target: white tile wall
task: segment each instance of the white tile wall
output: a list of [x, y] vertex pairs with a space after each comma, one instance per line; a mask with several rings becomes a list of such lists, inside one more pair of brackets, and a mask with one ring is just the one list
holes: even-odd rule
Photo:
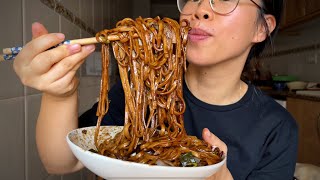
[[95, 26], [94, 25], [93, 20], [94, 20], [93, 9], [93, 0], [80, 0], [80, 17], [85, 23], [91, 27]]
[[310, 64], [306, 63], [308, 56], [313, 55], [317, 52], [306, 52], [294, 53], [286, 55], [274, 57], [272, 57], [265, 59], [266, 65], [270, 67], [272, 74], [285, 75], [292, 75], [296, 76], [299, 80], [311, 82], [320, 82], [320, 63], [318, 58], [318, 64]]
[[96, 32], [98, 32], [102, 30], [103, 30], [103, 0], [94, 0], [94, 12], [93, 10], [94, 16], [94, 25], [93, 27]]
[[27, 110], [26, 114], [27, 118], [26, 131], [26, 150], [27, 156], [26, 158], [28, 163], [26, 164], [27, 173], [26, 175], [28, 180], [39, 179], [44, 179], [48, 177], [49, 176], [43, 166], [39, 158], [36, 145], [35, 137], [36, 127], [36, 123], [40, 107], [41, 94], [37, 94], [39, 95], [30, 95], [26, 97], [26, 110]]
[[10, 99], [0, 100], [0, 120], [1, 124], [0, 129], [0, 140], [1, 144], [0, 153], [0, 179], [7, 180], [11, 179], [18, 180], [25, 178], [25, 143], [24, 139], [25, 135], [24, 110], [24, 99], [25, 98], [21, 97]]
[[[0, 7], [1, 18], [5, 18], [2, 22], [2, 27], [0, 31], [0, 49], [11, 47], [19, 46], [23, 46], [22, 27], [23, 29], [22, 22], [22, 5], [21, 0], [2, 0]], [[7, 61], [0, 64], [0, 100], [10, 98], [23, 96], [23, 86], [19, 82], [19, 80], [13, 70], [12, 66], [12, 62]]]
[[79, 39], [80, 37], [80, 31], [79, 27], [78, 27], [74, 24], [70, 23], [70, 21], [69, 21], [63, 17], [61, 17], [61, 32], [65, 34], [66, 39], [70, 39], [68, 40], [75, 39]]
[[[288, 74], [297, 76], [299, 80], [305, 81], [316, 82], [320, 82], [320, 49], [310, 49], [310, 50], [299, 52], [294, 52], [279, 56], [269, 58], [265, 59], [266, 65], [270, 66], [270, 70], [271, 70], [273, 74], [280, 74], [284, 75]], [[320, 17], [313, 20], [292, 28], [280, 32], [275, 40], [274, 44], [276, 53], [278, 51], [308, 46], [316, 44], [320, 44], [320, 36], [318, 36], [320, 29]], [[317, 64], [308, 64], [307, 59], [313, 56], [317, 56]]]
[[[23, 96], [24, 90], [24, 88], [20, 82], [19, 78], [18, 78], [13, 69], [13, 62], [5, 61], [7, 62], [1, 62], [0, 67], [0, 100], [2, 100], [10, 98], [19, 97]], [[3, 47], [5, 46], [0, 46]], [[0, 42], [1, 44], [1, 40]]]
[[80, 33], [81, 38], [85, 38], [92, 37], [92, 35], [85, 31], [81, 30], [81, 35]]
[[78, 17], [80, 16], [80, 4], [79, 0], [60, 0], [60, 3], [66, 8], [72, 12], [74, 12], [72, 13]]
[[[41, 92], [30, 88], [26, 88], [21, 84], [12, 67], [12, 62], [0, 62], [0, 123], [0, 140], [1, 144], [0, 153], [0, 179], [27, 180], [92, 180], [96, 178], [88, 169], [71, 174], [61, 176], [51, 175], [47, 174], [38, 156], [35, 140], [35, 132], [36, 122], [40, 106]], [[31, 30], [32, 23], [37, 21], [45, 25], [49, 32], [63, 32], [67, 39], [90, 37], [93, 36], [86, 32], [56, 13], [38, 0], [1, 0], [0, 11], [0, 15], [6, 27], [1, 29], [0, 38], [0, 49], [13, 46], [20, 46], [28, 42], [32, 39]], [[110, 9], [113, 7], [114, 12], [120, 9], [120, 3], [116, 3], [112, 0], [60, 0], [59, 2], [93, 28], [100, 30], [110, 24], [111, 18], [104, 16], [111, 14]], [[100, 87], [100, 77], [96, 76], [89, 77], [84, 74], [78, 73], [81, 82], [79, 87], [80, 97], [79, 112], [83, 112], [92, 106], [98, 96]], [[129, 16], [130, 11], [126, 11], [124, 16]], [[118, 14], [123, 14], [119, 10]]]

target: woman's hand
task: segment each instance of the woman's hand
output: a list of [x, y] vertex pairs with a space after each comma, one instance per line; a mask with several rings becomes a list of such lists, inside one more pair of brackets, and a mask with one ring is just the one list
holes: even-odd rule
[[60, 33], [53, 33], [49, 34], [45, 27], [39, 23], [33, 23], [32, 28], [33, 40], [28, 43], [18, 55], [14, 61], [14, 69], [24, 85], [37, 89], [51, 95], [59, 97], [68, 96], [76, 90], [78, 85], [78, 80], [75, 75], [77, 70], [84, 61], [87, 56], [94, 51], [95, 47], [94, 45], [83, 46], [82, 48], [79, 44], [71, 45], [64, 45], [48, 50], [50, 48], [62, 42], [66, 37]]
[[[208, 143], [214, 147], [219, 147], [220, 150], [223, 151], [225, 156], [227, 155], [227, 148], [226, 144], [222, 141], [216, 136], [209, 131], [209, 129], [205, 128], [204, 127], [202, 134], [204, 140]], [[207, 180], [233, 180], [233, 178], [230, 172], [227, 167], [226, 163], [225, 163], [218, 172], [207, 178]]]

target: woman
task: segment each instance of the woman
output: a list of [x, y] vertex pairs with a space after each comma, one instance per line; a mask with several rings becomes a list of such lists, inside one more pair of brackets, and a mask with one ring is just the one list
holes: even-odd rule
[[[178, 6], [181, 13], [181, 19], [189, 19], [192, 29], [189, 34], [189, 39], [187, 50], [188, 69], [185, 74], [184, 97], [187, 107], [184, 115], [186, 131], [190, 134], [202, 138], [213, 146], [217, 146], [227, 153], [227, 162], [221, 170], [209, 178], [212, 179], [292, 179], [295, 166], [297, 147], [297, 125], [289, 113], [274, 101], [252, 85], [244, 82], [240, 79], [244, 65], [252, 58], [259, 55], [268, 41], [274, 36], [278, 27], [283, 4], [282, 0], [214, 0], [191, 1], [178, 0]], [[42, 25], [36, 23], [32, 26], [34, 40], [27, 44], [15, 60], [14, 68], [24, 84], [43, 91], [42, 103], [37, 125], [37, 143], [40, 156], [49, 173], [66, 173], [76, 171], [83, 167], [73, 155], [65, 142], [65, 136], [69, 131], [78, 127], [77, 108], [77, 80], [74, 75], [86, 56], [93, 52], [95, 46], [88, 46], [80, 47], [79, 45], [61, 46], [51, 50], [45, 51], [64, 40], [64, 36], [60, 34], [49, 34]], [[109, 111], [103, 121], [105, 125], [110, 124], [123, 125], [119, 119], [123, 119], [124, 107], [124, 98], [121, 86], [118, 82], [111, 90], [109, 96], [111, 102]], [[80, 117], [80, 126], [89, 125], [95, 125], [96, 117], [95, 118], [96, 105]]]

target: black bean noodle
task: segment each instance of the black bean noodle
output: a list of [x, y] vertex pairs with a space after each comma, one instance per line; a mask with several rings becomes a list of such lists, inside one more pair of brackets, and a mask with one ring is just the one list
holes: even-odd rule
[[[179, 158], [182, 154], [189, 153], [198, 158], [201, 166], [215, 164], [222, 160], [222, 156], [220, 151], [213, 151], [210, 145], [194, 136], [188, 136], [184, 127], [183, 114], [185, 110], [185, 105], [182, 88], [183, 82], [183, 75], [186, 69], [186, 55], [187, 35], [190, 28], [188, 21], [181, 21], [181, 25], [177, 22], [169, 18], [142, 18], [140, 17], [135, 20], [128, 18], [119, 21], [114, 29], [100, 31], [96, 36], [97, 40], [102, 43], [102, 75], [100, 95], [100, 99], [97, 111], [98, 120], [96, 128], [95, 139], [95, 144], [98, 150], [98, 153], [106, 156], [123, 160], [154, 165], [159, 161], [171, 166], [181, 166]], [[109, 44], [112, 45], [113, 52], [118, 64], [119, 72], [125, 96], [125, 120], [123, 130], [112, 139], [107, 139], [104, 143], [98, 144], [98, 136], [101, 120], [108, 110], [109, 103], [108, 96], [109, 85], [108, 78], [109, 50]], [[109, 35], [115, 35], [119, 37], [118, 40], [111, 41], [107, 40]]]

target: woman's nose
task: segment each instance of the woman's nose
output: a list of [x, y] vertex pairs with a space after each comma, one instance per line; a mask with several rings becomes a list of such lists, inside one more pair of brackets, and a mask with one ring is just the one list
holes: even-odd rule
[[201, 20], [199, 19], [209, 20], [213, 18], [213, 10], [211, 8], [210, 3], [209, 1], [211, 0], [202, 0], [198, 5], [196, 10], [194, 14], [193, 13], [194, 18], [198, 19]]

